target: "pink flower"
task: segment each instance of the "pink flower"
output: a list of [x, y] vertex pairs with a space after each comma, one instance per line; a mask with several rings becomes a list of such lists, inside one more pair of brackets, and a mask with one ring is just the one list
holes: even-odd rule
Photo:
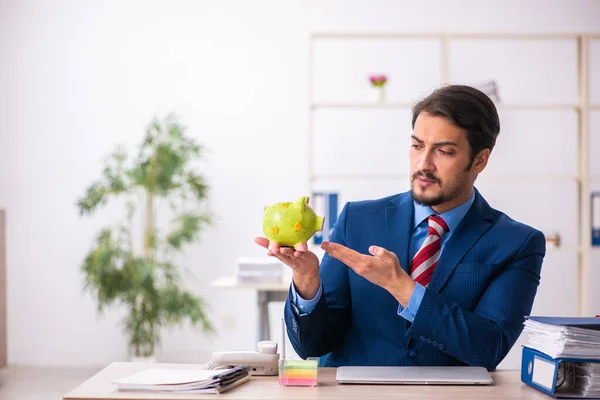
[[387, 81], [387, 76], [383, 74], [374, 74], [376, 75], [371, 75], [370, 74], [369, 79], [371, 83], [374, 87], [383, 87]]

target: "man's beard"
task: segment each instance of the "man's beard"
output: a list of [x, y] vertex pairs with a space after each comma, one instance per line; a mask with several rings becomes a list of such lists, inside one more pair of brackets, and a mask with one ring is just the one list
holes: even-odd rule
[[[412, 199], [419, 204], [430, 207], [436, 206], [450, 201], [459, 196], [461, 189], [461, 184], [452, 185], [447, 192], [444, 189], [444, 185], [439, 178], [428, 172], [419, 171], [414, 174], [411, 179], [411, 191], [410, 191]], [[440, 188], [437, 194], [432, 197], [426, 197], [415, 192], [414, 181], [420, 176], [435, 181]], [[464, 177], [460, 177], [459, 182], [464, 181]]]

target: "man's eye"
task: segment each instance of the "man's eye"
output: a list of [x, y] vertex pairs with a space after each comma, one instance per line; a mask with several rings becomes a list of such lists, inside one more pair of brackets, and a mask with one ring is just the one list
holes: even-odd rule
[[412, 144], [411, 147], [415, 149], [417, 149], [421, 148], [421, 145], [419, 144]]
[[450, 151], [445, 151], [440, 149], [439, 152], [443, 155], [451, 155], [454, 153]]

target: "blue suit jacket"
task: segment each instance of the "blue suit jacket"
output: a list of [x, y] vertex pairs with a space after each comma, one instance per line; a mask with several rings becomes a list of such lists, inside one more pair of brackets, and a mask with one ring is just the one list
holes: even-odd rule
[[[545, 239], [542, 233], [491, 208], [476, 189], [474, 203], [447, 243], [413, 322], [409, 322], [397, 314], [398, 302], [384, 289], [369, 282], [342, 263], [326, 254], [320, 266], [323, 295], [313, 311], [308, 314], [299, 313], [289, 297], [285, 306], [285, 317], [291, 342], [299, 357], [321, 357], [322, 366], [364, 365], [475, 365], [493, 369], [502, 361], [522, 331], [524, 316], [530, 313], [539, 282], [542, 262], [545, 252]], [[413, 218], [413, 203], [409, 192], [380, 199], [347, 203], [340, 214], [330, 241], [342, 244], [366, 255], [371, 244], [381, 246], [396, 254], [405, 270], [409, 264], [408, 250]]]

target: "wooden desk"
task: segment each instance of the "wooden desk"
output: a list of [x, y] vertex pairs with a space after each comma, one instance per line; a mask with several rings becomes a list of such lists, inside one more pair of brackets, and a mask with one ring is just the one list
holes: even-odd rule
[[257, 291], [258, 309], [258, 324], [257, 341], [269, 340], [269, 313], [268, 306], [270, 302], [286, 302], [291, 281], [287, 282], [258, 282], [254, 283], [240, 282], [233, 276], [224, 276], [212, 282], [211, 286], [224, 289], [240, 289], [253, 290]]
[[[336, 368], [323, 368], [319, 370], [319, 385], [315, 387], [279, 387], [277, 377], [252, 377], [250, 381], [221, 395], [209, 394], [179, 394], [118, 392], [110, 382], [116, 379], [125, 377], [146, 368], [147, 364], [117, 362], [110, 365], [62, 398], [66, 400], [138, 400], [151, 399], [162, 400], [185, 399], [328, 399], [387, 399], [391, 398], [450, 399], [456, 398], [463, 400], [474, 399], [478, 400], [501, 399], [549, 399], [546, 395], [523, 384], [520, 380], [520, 370], [503, 370], [490, 373], [495, 383], [493, 385], [479, 386], [367, 385], [338, 385], [335, 380]], [[201, 368], [201, 365], [160, 364], [160, 368]]]

